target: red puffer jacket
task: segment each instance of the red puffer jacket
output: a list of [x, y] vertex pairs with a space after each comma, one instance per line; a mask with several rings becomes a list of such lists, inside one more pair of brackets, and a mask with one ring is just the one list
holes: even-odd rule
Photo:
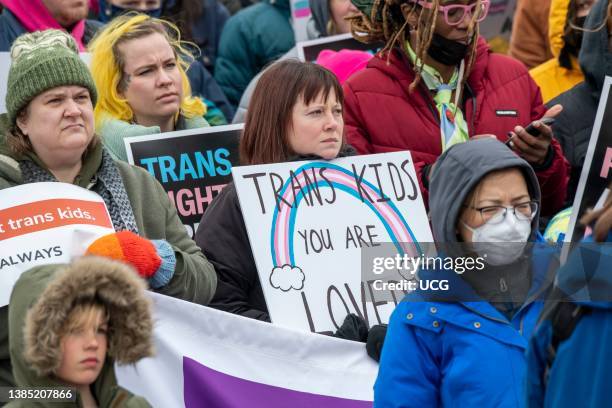
[[[424, 166], [433, 163], [442, 152], [438, 112], [431, 94], [422, 81], [411, 95], [408, 90], [415, 76], [405, 53], [395, 49], [391, 54], [388, 65], [386, 55], [372, 58], [365, 69], [350, 77], [344, 84], [345, 100], [345, 123], [348, 141], [362, 154], [410, 150], [414, 161], [425, 202], [428, 203], [428, 192], [422, 181], [421, 173]], [[506, 141], [508, 132], [518, 125], [525, 126], [534, 120], [541, 118], [546, 111], [539, 88], [531, 78], [522, 63], [507, 56], [491, 53], [485, 40], [480, 37], [477, 48], [477, 58], [470, 74], [464, 96], [462, 109], [471, 135], [494, 134], [502, 141]], [[559, 210], [564, 201], [569, 174], [569, 165], [563, 154], [559, 143], [553, 138], [552, 145], [554, 152], [552, 161], [542, 168], [535, 168], [542, 192], [542, 213], [550, 215]]]

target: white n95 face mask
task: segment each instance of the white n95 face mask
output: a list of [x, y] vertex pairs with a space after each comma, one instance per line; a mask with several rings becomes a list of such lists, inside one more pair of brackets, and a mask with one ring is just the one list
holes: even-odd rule
[[492, 219], [478, 228], [473, 228], [462, 222], [473, 234], [472, 239], [472, 246], [475, 252], [485, 260], [489, 265], [507, 265], [517, 260], [523, 253], [527, 242], [531, 233], [531, 219], [526, 220], [518, 219], [511, 211], [507, 211], [505, 216], [502, 213], [495, 217], [504, 217], [502, 221], [497, 223]]

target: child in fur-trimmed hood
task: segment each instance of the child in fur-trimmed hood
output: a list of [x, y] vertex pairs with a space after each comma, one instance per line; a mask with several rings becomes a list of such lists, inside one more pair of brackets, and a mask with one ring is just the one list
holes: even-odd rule
[[[145, 296], [146, 284], [131, 268], [122, 263], [88, 255], [67, 265], [49, 265], [33, 268], [22, 275], [16, 284], [11, 295], [9, 310], [10, 353], [15, 381], [19, 387], [35, 388], [70, 387], [77, 390], [76, 401], [59, 403], [24, 401], [13, 401], [6, 407], [91, 407], [150, 407], [145, 400], [118, 386], [113, 367], [115, 361], [120, 364], [133, 364], [141, 359], [152, 355], [152, 322], [150, 300]], [[85, 346], [76, 347], [68, 345], [73, 337], [88, 336]], [[88, 376], [93, 377], [88, 381], [77, 381]]]

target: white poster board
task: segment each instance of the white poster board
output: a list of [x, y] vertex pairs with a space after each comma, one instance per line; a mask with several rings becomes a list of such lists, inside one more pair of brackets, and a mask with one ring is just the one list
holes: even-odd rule
[[37, 265], [67, 263], [74, 257], [82, 255], [91, 242], [103, 235], [114, 232], [112, 223], [103, 199], [95, 193], [70, 184], [55, 182], [27, 184], [11, 188], [0, 190], [0, 307], [8, 304], [11, 291], [20, 274]]
[[[349, 312], [363, 316], [370, 325], [386, 322], [395, 305], [394, 301], [365, 301], [361, 261], [362, 251], [388, 244], [396, 254], [418, 255], [423, 254], [420, 243], [433, 241], [417, 178], [409, 151], [393, 153], [345, 158], [330, 161], [296, 162], [254, 166], [234, 167], [232, 172], [269, 313], [273, 323], [286, 327], [315, 332], [336, 330]], [[364, 273], [371, 269], [371, 265], [364, 265]]]

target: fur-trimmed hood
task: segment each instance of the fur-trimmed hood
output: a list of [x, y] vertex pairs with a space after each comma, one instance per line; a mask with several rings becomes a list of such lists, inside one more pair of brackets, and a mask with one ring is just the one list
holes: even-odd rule
[[34, 268], [21, 275], [12, 292], [9, 307], [9, 334], [10, 352], [16, 384], [22, 387], [47, 387], [59, 384], [52, 374], [59, 368], [61, 360], [60, 331], [75, 304], [92, 299], [105, 304], [109, 315], [108, 344], [107, 358], [100, 374], [92, 388], [100, 406], [106, 406], [120, 390], [116, 383], [113, 366], [115, 361], [119, 364], [132, 364], [153, 354], [151, 304], [150, 300], [146, 295], [146, 284], [130, 267], [122, 263], [98, 257], [88, 256], [76, 260], [68, 265], [48, 265]]

